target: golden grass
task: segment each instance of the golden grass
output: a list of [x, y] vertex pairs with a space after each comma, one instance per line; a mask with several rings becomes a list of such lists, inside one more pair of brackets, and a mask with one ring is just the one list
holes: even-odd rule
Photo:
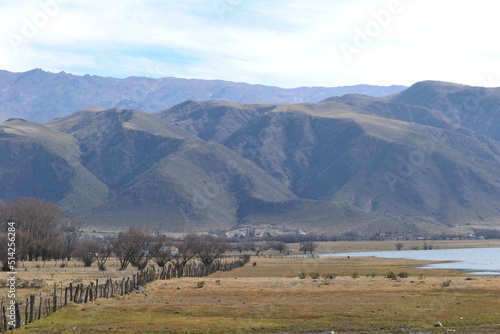
[[[189, 278], [155, 282], [149, 285], [144, 293], [134, 293], [123, 298], [101, 299], [92, 304], [70, 305], [46, 319], [29, 325], [16, 333], [322, 333], [326, 330], [333, 330], [337, 333], [390, 333], [399, 332], [442, 333], [451, 328], [460, 333], [500, 333], [500, 279], [493, 276], [474, 276], [472, 280], [467, 276], [448, 270], [414, 269], [425, 262], [395, 259], [359, 258], [313, 258], [309, 259], [272, 257], [274, 258], [251, 258], [258, 263], [256, 267], [249, 265], [229, 272], [219, 272], [205, 278]], [[302, 272], [338, 275], [333, 279], [299, 279], [296, 275]], [[385, 277], [388, 271], [396, 273], [407, 272], [410, 277], [392, 281]], [[447, 328], [435, 329], [433, 324], [440, 320]], [[203, 288], [196, 288], [199, 281], [205, 281]], [[357, 272], [360, 278], [352, 279], [352, 272]], [[447, 280], [451, 280], [449, 287], [442, 284]]]

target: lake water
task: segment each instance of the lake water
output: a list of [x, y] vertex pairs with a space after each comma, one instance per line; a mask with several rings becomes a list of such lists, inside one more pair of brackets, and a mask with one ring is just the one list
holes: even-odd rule
[[320, 254], [319, 257], [369, 257], [392, 258], [397, 258], [418, 260], [441, 261], [454, 261], [448, 263], [432, 264], [420, 267], [423, 268], [449, 269], [467, 272], [471, 274], [490, 275], [500, 275], [500, 248], [465, 248], [463, 249], [444, 249], [422, 250], [393, 251], [371, 252], [358, 252], [344, 253]]

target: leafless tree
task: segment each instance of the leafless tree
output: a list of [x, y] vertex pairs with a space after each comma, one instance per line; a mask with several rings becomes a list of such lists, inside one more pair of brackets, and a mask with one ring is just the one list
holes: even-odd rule
[[99, 270], [101, 271], [105, 271], [106, 269], [106, 263], [109, 258], [112, 254], [112, 240], [109, 238], [103, 238], [103, 239], [99, 241], [99, 248], [96, 254], [96, 262]]
[[63, 254], [67, 261], [71, 260], [72, 255], [76, 248], [78, 239], [81, 235], [81, 229], [84, 225], [83, 221], [79, 220], [78, 218], [74, 217], [64, 222], [61, 227], [61, 238], [62, 248]]
[[173, 238], [168, 237], [164, 235], [160, 235], [153, 240], [152, 247], [152, 258], [157, 264], [162, 269], [168, 262], [172, 260], [173, 256], [177, 253], [177, 249], [174, 245], [174, 241]]
[[100, 246], [98, 242], [94, 240], [87, 239], [81, 241], [76, 248], [74, 252], [74, 257], [83, 262], [84, 267], [90, 267], [96, 260], [96, 254], [98, 253]]
[[21, 259], [36, 260], [41, 257], [44, 260], [48, 259], [55, 242], [61, 232], [60, 228], [63, 216], [61, 208], [56, 204], [33, 198], [20, 198], [15, 200], [3, 203], [0, 218], [3, 224], [10, 222], [16, 222], [16, 231], [23, 232], [16, 236], [16, 245], [20, 252]]
[[253, 248], [250, 249], [254, 251], [255, 251], [257, 257], [262, 252], [269, 249], [269, 244], [266, 242], [255, 242], [257, 243], [253, 243]]
[[182, 277], [185, 266], [198, 254], [199, 244], [199, 239], [196, 235], [192, 234], [188, 234], [181, 240], [175, 240], [173, 245], [177, 248], [177, 252], [170, 261], [176, 269], [178, 274]]
[[150, 244], [150, 236], [146, 233], [135, 228], [130, 228], [120, 234], [113, 243], [113, 250], [120, 263], [120, 270], [125, 270], [130, 263], [140, 269], [144, 268], [151, 257], [151, 253], [149, 248]]
[[241, 253], [244, 251], [254, 250], [255, 248], [255, 242], [249, 241], [240, 241], [235, 245], [235, 249], [240, 253]]
[[197, 245], [198, 252], [197, 256], [204, 265], [209, 265], [219, 258], [228, 250], [229, 244], [228, 240], [225, 238], [209, 235], [203, 235], [198, 237], [198, 247]]
[[300, 246], [299, 250], [303, 252], [304, 254], [308, 252], [311, 254], [314, 252], [317, 247], [317, 245], [315, 242], [311, 241], [300, 242]]
[[280, 252], [281, 253], [287, 253], [289, 250], [289, 248], [287, 244], [283, 242], [277, 242], [275, 246], [273, 248]]

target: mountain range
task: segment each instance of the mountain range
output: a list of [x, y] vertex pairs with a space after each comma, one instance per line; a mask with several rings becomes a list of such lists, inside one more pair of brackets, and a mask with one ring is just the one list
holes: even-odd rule
[[408, 87], [398, 85], [384, 86], [361, 85], [337, 87], [302, 87], [290, 89], [217, 80], [184, 79], [171, 77], [155, 79], [142, 77], [130, 77], [123, 79], [87, 75], [77, 76], [64, 72], [56, 73], [47, 72], [40, 69], [35, 69], [27, 72], [19, 73], [0, 71], [0, 121], [15, 117], [29, 120], [40, 123], [46, 122], [58, 117], [66, 116], [86, 108], [95, 107], [110, 109], [114, 107], [152, 112], [176, 105], [190, 99], [209, 100], [222, 100], [243, 103], [283, 103], [316, 102], [331, 96], [338, 96], [350, 93], [356, 93], [374, 96], [383, 96], [399, 92]]
[[466, 231], [476, 228], [500, 228], [500, 195], [499, 88], [481, 88], [426, 80], [395, 94], [376, 97], [358, 94], [329, 97], [315, 103], [245, 103], [221, 101], [188, 100], [173, 106], [149, 113], [129, 108], [88, 108], [41, 124], [18, 118], [10, 119], [0, 124], [0, 197], [3, 201], [28, 195], [60, 203], [68, 215], [80, 215], [92, 226], [115, 228], [141, 226], [175, 232], [227, 230], [240, 226], [267, 225], [337, 234], [353, 232], [367, 237], [385, 233], [422, 235]]

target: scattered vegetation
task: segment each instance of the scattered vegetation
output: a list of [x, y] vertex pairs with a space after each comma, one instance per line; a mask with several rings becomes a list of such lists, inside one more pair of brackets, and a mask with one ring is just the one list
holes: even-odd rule
[[409, 273], [407, 272], [401, 272], [396, 275], [400, 278], [407, 278], [409, 277]]
[[336, 278], [336, 274], [328, 273], [321, 276], [325, 279], [334, 279]]
[[386, 278], [388, 278], [392, 280], [397, 280], [397, 276], [393, 271], [389, 271], [387, 275], [386, 274]]
[[320, 277], [320, 274], [317, 272], [312, 272], [309, 274], [312, 279], [316, 279]]

